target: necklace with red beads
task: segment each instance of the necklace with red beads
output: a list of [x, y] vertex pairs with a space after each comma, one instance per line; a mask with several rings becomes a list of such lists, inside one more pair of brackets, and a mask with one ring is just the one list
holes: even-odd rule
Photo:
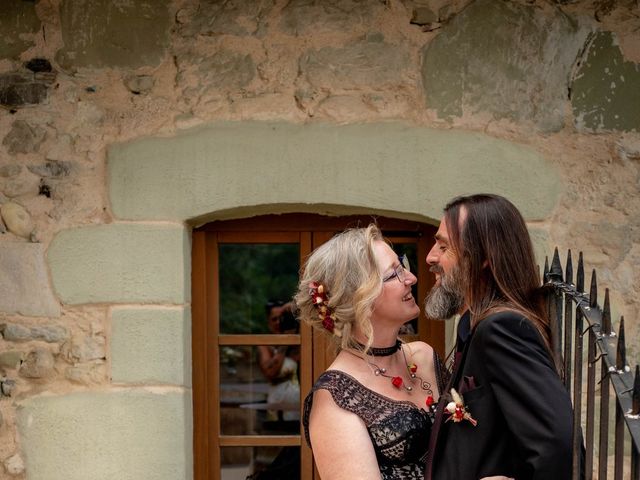
[[[435, 412], [436, 406], [433, 396], [433, 391], [430, 383], [416, 374], [418, 368], [416, 364], [407, 362], [406, 355], [401, 341], [397, 340], [394, 346], [381, 348], [371, 347], [365, 351], [368, 356], [377, 357], [381, 357], [393, 355], [399, 350], [402, 352], [403, 358], [411, 383], [418, 381], [420, 386], [428, 395], [425, 402], [428, 411]], [[373, 371], [374, 375], [391, 379], [392, 385], [397, 389], [403, 389], [411, 395], [414, 386], [407, 384], [402, 376], [393, 376], [388, 374], [386, 369], [377, 365], [368, 359], [367, 361], [374, 369]], [[358, 344], [361, 348], [364, 351], [364, 345]]]

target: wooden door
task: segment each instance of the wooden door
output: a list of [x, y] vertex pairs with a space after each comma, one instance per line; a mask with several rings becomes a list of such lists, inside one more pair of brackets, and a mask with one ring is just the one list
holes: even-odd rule
[[[315, 380], [330, 364], [334, 356], [325, 336], [313, 332], [309, 326], [300, 324], [297, 330], [271, 330], [267, 302], [285, 303], [294, 293], [300, 267], [308, 255], [337, 232], [349, 227], [364, 226], [373, 221], [372, 217], [326, 217], [318, 215], [290, 214], [255, 217], [250, 219], [214, 222], [194, 230], [192, 260], [192, 332], [194, 432], [194, 475], [196, 480], [237, 480], [265, 468], [275, 470], [284, 464], [281, 475], [288, 480], [318, 478], [314, 472], [312, 454], [300, 429], [301, 402]], [[436, 230], [432, 225], [377, 217], [375, 220], [398, 252], [408, 254], [418, 279], [414, 294], [420, 303], [433, 282], [424, 261]], [[444, 325], [421, 316], [407, 325], [405, 337], [407, 341], [421, 339], [430, 343], [443, 355], [444, 351]], [[266, 378], [267, 374], [261, 368], [262, 353], [268, 351], [286, 353], [290, 369], [281, 369], [287, 374], [275, 380]], [[298, 474], [289, 474], [292, 467]], [[288, 375], [294, 370], [296, 378]]]

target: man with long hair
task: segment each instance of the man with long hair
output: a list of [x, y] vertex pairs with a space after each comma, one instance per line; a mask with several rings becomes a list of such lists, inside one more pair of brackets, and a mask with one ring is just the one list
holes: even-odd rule
[[439, 407], [431, 438], [425, 478], [436, 480], [477, 480], [484, 477], [504, 476], [521, 480], [563, 480], [571, 478], [572, 452], [572, 408], [569, 396], [560, 379], [551, 356], [549, 323], [540, 289], [540, 280], [530, 239], [523, 217], [512, 203], [499, 195], [480, 194], [453, 199], [445, 208], [434, 246], [426, 258], [436, 277], [436, 284], [425, 301], [425, 313], [432, 318], [446, 319], [457, 313], [462, 314], [458, 327], [452, 378]]

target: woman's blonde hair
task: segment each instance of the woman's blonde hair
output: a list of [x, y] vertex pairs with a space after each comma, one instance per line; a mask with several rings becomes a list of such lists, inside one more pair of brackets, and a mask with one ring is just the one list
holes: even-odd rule
[[310, 294], [310, 283], [315, 282], [324, 286], [328, 299], [328, 308], [334, 315], [334, 331], [332, 337], [339, 349], [360, 349], [354, 337], [355, 326], [366, 338], [365, 347], [370, 347], [372, 340], [371, 316], [375, 300], [382, 292], [382, 281], [375, 256], [374, 243], [383, 240], [381, 232], [374, 223], [365, 228], [349, 229], [335, 236], [312, 252], [305, 264], [294, 300], [297, 306], [300, 320], [328, 333], [322, 324], [322, 320]]

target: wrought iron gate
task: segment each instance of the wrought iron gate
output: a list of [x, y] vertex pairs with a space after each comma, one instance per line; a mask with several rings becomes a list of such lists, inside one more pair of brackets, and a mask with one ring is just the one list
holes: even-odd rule
[[[596, 270], [592, 272], [590, 290], [588, 294], [584, 291], [585, 278], [582, 252], [579, 256], [575, 284], [573, 277], [572, 251], [568, 252], [564, 276], [557, 248], [550, 267], [545, 261], [544, 278], [544, 288], [546, 292], [552, 331], [552, 344], [555, 355], [555, 361], [566, 387], [572, 396], [574, 408], [574, 479], [580, 478], [580, 462], [584, 462], [584, 479], [591, 480], [596, 473], [598, 480], [606, 480], [611, 472], [615, 480], [629, 479], [640, 480], [640, 380], [639, 367], [635, 365], [635, 373], [627, 363], [624, 324], [624, 317], [621, 317], [617, 333], [612, 327], [609, 289], [605, 290], [603, 306], [599, 306]], [[608, 431], [612, 411], [615, 416], [614, 432]], [[609, 441], [613, 434], [613, 449], [611, 453]]]

